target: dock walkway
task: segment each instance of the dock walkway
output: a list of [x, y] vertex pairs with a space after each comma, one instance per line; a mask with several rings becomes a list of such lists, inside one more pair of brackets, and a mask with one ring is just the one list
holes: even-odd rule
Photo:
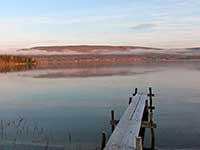
[[[151, 89], [150, 88], [150, 93], [148, 94], [139, 93], [135, 94], [129, 103], [129, 105], [122, 116], [119, 121], [115, 120], [114, 119], [114, 113], [112, 116], [111, 125], [115, 124], [113, 131], [108, 141], [103, 150], [142, 150], [143, 148], [143, 144], [145, 132], [145, 128], [149, 128], [151, 129], [152, 137], [152, 149], [154, 149], [155, 145], [155, 135], [154, 128], [156, 128], [156, 124], [153, 123], [152, 116], [153, 109], [155, 109], [156, 108], [152, 106], [152, 96], [154, 96]], [[150, 100], [150, 107], [148, 104], [148, 100]]]

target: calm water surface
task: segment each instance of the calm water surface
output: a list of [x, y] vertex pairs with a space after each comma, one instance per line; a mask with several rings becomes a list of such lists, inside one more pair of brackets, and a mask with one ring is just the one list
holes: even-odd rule
[[[101, 141], [101, 132], [105, 130], [109, 136], [111, 128], [109, 124], [110, 116], [110, 110], [115, 109], [117, 118], [119, 118], [127, 107], [128, 99], [136, 86], [142, 91], [147, 92], [149, 86], [152, 86], [156, 95], [154, 102], [156, 107], [155, 118], [158, 127], [156, 131], [157, 148], [200, 148], [200, 78], [200, 62], [183, 63], [142, 64], [120, 67], [113, 67], [78, 69], [37, 70], [33, 71], [2, 74], [0, 76], [0, 118], [4, 128], [2, 133], [2, 124], [1, 127], [1, 142], [10, 143], [42, 143], [48, 138], [50, 142], [55, 144], [72, 143], [99, 144]], [[36, 141], [36, 139], [41, 139], [41, 141]]]

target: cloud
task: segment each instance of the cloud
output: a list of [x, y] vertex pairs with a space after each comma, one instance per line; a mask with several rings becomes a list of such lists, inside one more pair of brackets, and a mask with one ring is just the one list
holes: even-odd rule
[[139, 24], [132, 27], [131, 28], [131, 29], [136, 30], [147, 30], [152, 29], [157, 26], [155, 25], [157, 24], [149, 23], [145, 23], [143, 24]]
[[113, 15], [109, 16], [94, 16], [88, 17], [70, 18], [61, 18], [47, 17], [29, 18], [20, 18], [10, 19], [0, 20], [0, 24], [3, 25], [3, 24], [6, 25], [24, 24], [74, 24], [91, 23], [96, 23], [107, 22], [111, 20], [116, 20], [121, 19], [127, 16], [128, 15]]

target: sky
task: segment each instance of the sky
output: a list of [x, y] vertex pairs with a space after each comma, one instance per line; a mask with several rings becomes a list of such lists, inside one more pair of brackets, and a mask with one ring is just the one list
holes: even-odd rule
[[31, 46], [62, 45], [130, 45], [154, 47], [169, 48], [194, 47], [200, 46], [200, 0], [97, 0], [16, 0], [1, 0], [0, 11], [0, 50], [7, 49], [33, 47]]

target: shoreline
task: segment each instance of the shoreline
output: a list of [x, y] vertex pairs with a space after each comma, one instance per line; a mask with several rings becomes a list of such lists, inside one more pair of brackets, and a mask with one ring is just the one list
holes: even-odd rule
[[131, 55], [93, 55], [95, 54], [88, 55], [84, 54], [86, 55], [19, 55], [0, 55], [0, 66], [1, 68], [6, 67], [14, 67], [30, 65], [28, 66], [34, 66], [37, 68], [62, 68], [66, 67], [67, 68], [92, 67], [111, 66], [130, 65], [140, 63], [149, 63], [176, 62], [185, 62], [200, 61], [200, 55], [195, 56], [193, 55], [184, 55], [162, 54], [153, 54]]

